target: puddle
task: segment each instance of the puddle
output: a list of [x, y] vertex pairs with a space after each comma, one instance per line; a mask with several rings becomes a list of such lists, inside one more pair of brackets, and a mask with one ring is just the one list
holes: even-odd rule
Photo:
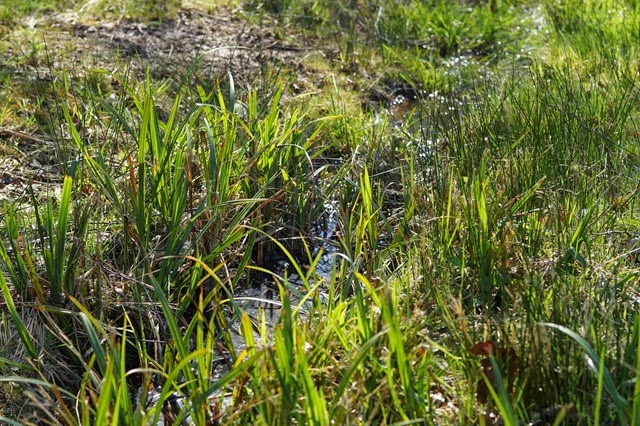
[[[234, 299], [242, 313], [247, 313], [253, 323], [261, 326], [264, 317], [266, 329], [272, 332], [277, 325], [280, 317], [281, 304], [279, 291], [272, 278], [235, 291]], [[315, 269], [316, 278], [325, 282], [317, 286], [318, 282], [308, 282], [309, 288], [317, 287], [321, 301], [326, 301], [328, 297], [327, 289], [333, 272], [336, 256], [339, 251], [331, 242], [337, 230], [337, 206], [331, 203], [326, 203], [323, 216], [316, 225], [312, 236], [317, 243], [313, 249], [312, 255], [316, 256], [323, 250]], [[275, 271], [281, 284], [286, 284], [291, 300], [292, 309], [298, 306], [307, 294], [307, 290], [302, 279], [297, 274], [286, 272], [293, 268], [285, 262], [279, 262]], [[240, 353], [247, 347], [240, 329], [240, 319], [229, 313], [227, 320], [229, 324], [231, 340], [236, 354]], [[226, 374], [232, 361], [227, 354], [217, 354], [218, 358], [214, 363], [214, 372], [210, 382], [214, 383]], [[211, 396], [210, 400], [216, 405], [221, 412], [232, 406], [232, 397], [221, 391]], [[168, 402], [175, 414], [184, 408], [188, 397], [177, 394], [171, 395]], [[154, 387], [148, 390], [147, 398], [148, 406], [158, 402], [162, 388]], [[301, 307], [298, 315], [303, 319], [311, 307], [311, 300], [307, 300]], [[258, 333], [254, 330], [254, 339], [257, 345], [269, 344], [272, 335], [267, 336], [267, 341], [263, 341]], [[165, 417], [161, 414], [156, 425], [167, 425]], [[191, 418], [186, 418], [184, 424], [194, 424]], [[141, 398], [139, 393], [135, 402]]]
[[419, 99], [415, 96], [411, 96], [404, 94], [397, 94], [388, 106], [386, 110], [390, 117], [395, 121], [404, 121], [419, 105]]
[[[325, 281], [318, 286], [321, 300], [325, 300], [329, 295], [324, 291], [328, 286], [330, 282], [338, 249], [330, 241], [335, 236], [337, 225], [337, 206], [326, 202], [323, 218], [317, 222], [313, 234], [313, 238], [316, 243], [312, 251], [312, 256], [316, 256], [322, 251], [321, 256], [315, 268], [315, 276], [320, 280]], [[281, 304], [279, 291], [273, 279], [271, 279], [240, 290], [235, 293], [235, 300], [239, 306], [256, 324], [260, 324], [264, 313], [267, 327], [271, 329], [278, 323]], [[300, 302], [307, 294], [307, 290], [303, 280], [298, 274], [292, 272], [292, 265], [285, 261], [281, 261], [274, 269], [281, 284], [286, 284], [291, 298], [292, 307], [298, 306]], [[237, 352], [245, 349], [244, 340], [240, 335], [238, 322], [236, 319], [231, 325], [238, 339], [234, 341], [234, 346]], [[304, 315], [311, 307], [309, 300], [307, 309], [303, 306], [300, 313]], [[260, 342], [260, 335], [254, 334], [255, 341], [259, 344], [269, 342]], [[320, 283], [314, 282], [308, 282], [309, 287], [313, 288]]]

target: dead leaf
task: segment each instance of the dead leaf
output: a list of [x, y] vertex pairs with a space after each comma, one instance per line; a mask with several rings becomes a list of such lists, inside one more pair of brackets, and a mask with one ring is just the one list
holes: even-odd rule
[[[490, 357], [494, 358], [500, 367], [501, 375], [510, 388], [517, 376], [519, 365], [519, 360], [515, 351], [513, 348], [500, 347], [497, 343], [491, 340], [487, 340], [476, 344], [470, 348], [470, 353], [474, 355], [486, 357], [480, 360], [480, 364], [491, 385], [495, 388], [497, 383]], [[484, 378], [480, 378], [477, 383], [476, 389], [476, 393], [478, 401], [484, 404], [488, 401], [490, 393]]]

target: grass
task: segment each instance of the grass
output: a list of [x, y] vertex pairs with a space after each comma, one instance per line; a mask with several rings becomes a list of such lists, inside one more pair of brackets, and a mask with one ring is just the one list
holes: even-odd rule
[[[261, 77], [250, 82], [234, 71], [203, 78], [196, 65], [170, 81], [123, 68], [107, 71], [54, 60], [55, 53], [36, 43], [28, 55], [1, 44], [12, 66], [3, 72], [0, 160], [8, 165], [0, 183], [14, 192], [0, 200], [0, 420], [12, 424], [181, 424], [289, 424], [637, 424], [639, 420], [640, 318], [637, 313], [639, 176], [637, 35], [640, 15], [634, 1], [433, 1], [429, 2], [319, 1], [240, 2], [230, 19], [243, 19], [247, 28], [267, 16], [279, 41], [303, 40], [321, 52], [277, 65], [265, 62]], [[121, 2], [117, 16], [168, 22], [180, 13], [181, 4]], [[84, 8], [81, 2], [26, 2], [9, 18], [1, 8], [3, 28], [19, 36], [23, 18], [69, 7]], [[264, 283], [276, 297], [242, 295]], [[115, 12], [91, 6], [92, 19], [107, 19]], [[28, 158], [43, 151], [46, 162], [37, 171]], [[408, 106], [406, 114], [391, 114], [394, 101]], [[247, 308], [248, 298], [276, 308]], [[326, 275], [316, 266], [327, 263], [332, 271]], [[21, 112], [21, 105], [37, 105], [34, 111]], [[20, 70], [39, 69], [35, 79]]]

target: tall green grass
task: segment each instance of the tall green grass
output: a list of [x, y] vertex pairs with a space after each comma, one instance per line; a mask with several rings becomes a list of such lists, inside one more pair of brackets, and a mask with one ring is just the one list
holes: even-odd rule
[[[633, 2], [578, 2], [566, 0], [536, 4], [512, 1], [470, 2], [263, 2], [261, 13], [274, 13], [281, 25], [331, 43], [334, 61], [326, 66], [336, 76], [317, 98], [293, 96], [285, 83], [244, 90], [227, 74], [212, 88], [180, 86], [167, 102], [165, 84], [129, 82], [115, 100], [89, 98], [84, 113], [101, 117], [103, 141], [91, 139], [73, 124], [82, 108], [69, 102], [87, 95], [67, 79], [55, 124], [66, 126], [56, 143], [62, 172], [50, 197], [33, 190], [27, 206], [3, 206], [0, 246], [0, 289], [3, 295], [2, 337], [16, 353], [0, 353], [1, 392], [16, 403], [25, 390], [40, 421], [75, 424], [214, 423], [265, 424], [307, 423], [320, 424], [489, 424], [499, 417], [504, 424], [637, 424], [640, 328], [637, 311], [638, 128], [637, 8]], [[356, 113], [344, 98], [355, 86], [415, 96], [412, 112], [398, 119], [369, 104]], [[267, 308], [250, 317], [237, 294], [264, 281], [277, 296], [276, 301], [253, 298], [280, 308], [277, 322], [269, 320]], [[314, 229], [328, 205], [334, 205], [335, 233], [321, 238]], [[6, 420], [33, 421], [6, 404]], [[331, 275], [321, 274], [315, 267], [330, 258]]]

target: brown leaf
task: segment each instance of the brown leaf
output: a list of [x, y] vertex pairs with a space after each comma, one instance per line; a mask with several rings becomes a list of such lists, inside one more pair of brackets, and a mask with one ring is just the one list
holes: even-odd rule
[[[494, 357], [499, 366], [503, 377], [508, 384], [512, 385], [517, 376], [519, 365], [519, 360], [514, 349], [501, 347], [494, 341], [488, 340], [476, 344], [470, 348], [470, 353], [476, 355], [486, 357], [480, 360], [480, 364], [489, 382], [495, 388], [497, 384], [491, 361], [489, 357]], [[480, 378], [477, 383], [477, 398], [479, 402], [484, 403], [488, 402], [489, 390], [484, 378]]]
[[491, 356], [495, 350], [499, 346], [493, 341], [489, 340], [487, 341], [481, 342], [474, 345], [470, 350], [470, 354], [476, 355]]

